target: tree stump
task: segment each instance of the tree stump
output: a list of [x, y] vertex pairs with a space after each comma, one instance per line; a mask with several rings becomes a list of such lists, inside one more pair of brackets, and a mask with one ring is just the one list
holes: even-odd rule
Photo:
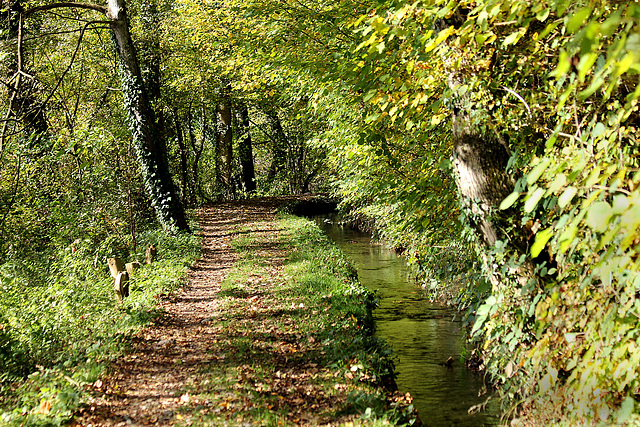
[[146, 253], [146, 264], [150, 264], [154, 261], [155, 261], [157, 254], [157, 250], [155, 246], [150, 244], [147, 248]]

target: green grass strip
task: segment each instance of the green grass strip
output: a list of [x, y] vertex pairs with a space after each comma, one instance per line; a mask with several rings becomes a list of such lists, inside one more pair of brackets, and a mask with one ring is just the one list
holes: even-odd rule
[[257, 223], [237, 230], [232, 245], [239, 255], [238, 260], [222, 285], [220, 296], [223, 309], [218, 320], [220, 337], [211, 352], [218, 359], [205, 370], [199, 386], [187, 391], [200, 406], [185, 408], [179, 418], [187, 425], [260, 425], [275, 426], [320, 424], [343, 425], [402, 425], [415, 423], [410, 403], [390, 391], [394, 376], [391, 350], [383, 342], [373, 337], [373, 324], [371, 312], [375, 305], [374, 295], [358, 283], [355, 271], [339, 250], [312, 221], [283, 214], [276, 222]]

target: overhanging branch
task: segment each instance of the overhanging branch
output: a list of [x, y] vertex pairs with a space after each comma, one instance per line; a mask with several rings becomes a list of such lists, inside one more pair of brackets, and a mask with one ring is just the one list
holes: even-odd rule
[[97, 11], [101, 13], [106, 15], [108, 10], [106, 7], [100, 5], [88, 3], [70, 2], [61, 2], [39, 6], [29, 9], [23, 13], [25, 17], [27, 17], [34, 13], [42, 11], [46, 11], [61, 8], [77, 8]]

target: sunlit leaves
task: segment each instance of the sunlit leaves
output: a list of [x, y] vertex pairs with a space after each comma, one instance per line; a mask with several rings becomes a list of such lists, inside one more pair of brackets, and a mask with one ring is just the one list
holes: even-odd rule
[[514, 191], [502, 201], [499, 207], [500, 210], [504, 210], [509, 208], [516, 202], [520, 195], [520, 193], [516, 191]]
[[[450, 16], [449, 7], [418, 2], [400, 9], [378, 11], [363, 22], [359, 69], [366, 78], [377, 81], [376, 93], [370, 87], [362, 100], [374, 107], [368, 121], [382, 125], [389, 123], [411, 131], [422, 144], [437, 145], [426, 130], [446, 129], [449, 124], [440, 110], [450, 106], [452, 98], [468, 97], [470, 110], [478, 111], [477, 126], [509, 136], [512, 145], [521, 150], [514, 161], [523, 171], [513, 191], [498, 206], [505, 213], [519, 211], [528, 233], [527, 252], [531, 258], [549, 259], [536, 267], [550, 288], [537, 295], [529, 286], [510, 279], [508, 272], [520, 266], [508, 263], [499, 274], [493, 268], [488, 274], [497, 274], [507, 285], [493, 288], [494, 295], [508, 298], [501, 307], [489, 303], [478, 308], [474, 332], [486, 332], [486, 353], [495, 358], [497, 376], [505, 374], [498, 369], [509, 365], [510, 392], [536, 395], [520, 378], [513, 366], [546, 366], [557, 375], [546, 382], [549, 391], [566, 386], [575, 391], [573, 406], [585, 408], [567, 415], [583, 419], [609, 419], [618, 400], [608, 396], [586, 406], [582, 389], [606, 389], [608, 384], [584, 385], [607, 372], [607, 365], [597, 363], [599, 351], [592, 346], [596, 340], [608, 340], [609, 346], [615, 346], [613, 336], [630, 330], [612, 314], [605, 326], [591, 322], [587, 313], [595, 308], [589, 303], [597, 294], [603, 301], [599, 318], [627, 306], [630, 295], [622, 291], [635, 277], [627, 268], [635, 260], [637, 240], [636, 201], [637, 184], [629, 171], [639, 167], [636, 136], [626, 129], [637, 119], [638, 69], [637, 4], [601, 1], [587, 4], [559, 1], [551, 4], [493, 1], [476, 2], [463, 16], [464, 23], [454, 28], [435, 24], [437, 17]], [[405, 103], [405, 97], [414, 98], [423, 90], [431, 101], [418, 111], [416, 103]], [[629, 390], [638, 385], [631, 379], [616, 379], [616, 390]], [[566, 384], [558, 377], [559, 366], [574, 373]], [[514, 323], [522, 337], [533, 327], [536, 338], [516, 338]], [[513, 343], [531, 343], [531, 351], [517, 350]], [[535, 328], [522, 313], [537, 313]], [[580, 351], [588, 348], [592, 353], [587, 355], [588, 362], [580, 359]], [[497, 245], [497, 257], [513, 256]], [[558, 355], [553, 351], [569, 344], [566, 354]], [[498, 84], [509, 89], [503, 96], [496, 88]], [[405, 36], [400, 42], [390, 36], [395, 33]], [[557, 279], [563, 289], [550, 289]], [[626, 353], [619, 351], [616, 360], [622, 360]], [[587, 304], [585, 310], [575, 308], [578, 304]], [[495, 308], [496, 317], [486, 315]], [[451, 85], [453, 76], [461, 80]], [[416, 124], [422, 122], [423, 134]]]

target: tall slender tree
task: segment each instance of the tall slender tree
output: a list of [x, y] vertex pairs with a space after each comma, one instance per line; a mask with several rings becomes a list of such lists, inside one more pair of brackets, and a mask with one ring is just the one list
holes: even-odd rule
[[238, 119], [239, 125], [242, 129], [242, 137], [240, 140], [238, 147], [238, 156], [241, 164], [242, 182], [245, 190], [249, 193], [255, 192], [257, 187], [255, 177], [255, 172], [252, 142], [250, 131], [250, 124], [248, 107], [243, 102], [238, 109]]
[[145, 187], [160, 222], [168, 229], [175, 228], [183, 230], [189, 230], [182, 203], [178, 196], [168, 168], [164, 151], [164, 136], [159, 127], [141, 72], [135, 47], [131, 37], [129, 20], [124, 0], [109, 0], [107, 7], [94, 4], [66, 2], [49, 4], [32, 8], [23, 13], [26, 18], [38, 12], [62, 8], [79, 8], [97, 11], [106, 15], [119, 60], [124, 103], [127, 110], [137, 156], [144, 176]]
[[218, 128], [217, 133], [217, 159], [216, 163], [217, 167], [217, 179], [228, 195], [230, 195], [234, 192], [232, 176], [233, 146], [232, 108], [228, 85], [224, 86], [222, 98], [217, 107]]

